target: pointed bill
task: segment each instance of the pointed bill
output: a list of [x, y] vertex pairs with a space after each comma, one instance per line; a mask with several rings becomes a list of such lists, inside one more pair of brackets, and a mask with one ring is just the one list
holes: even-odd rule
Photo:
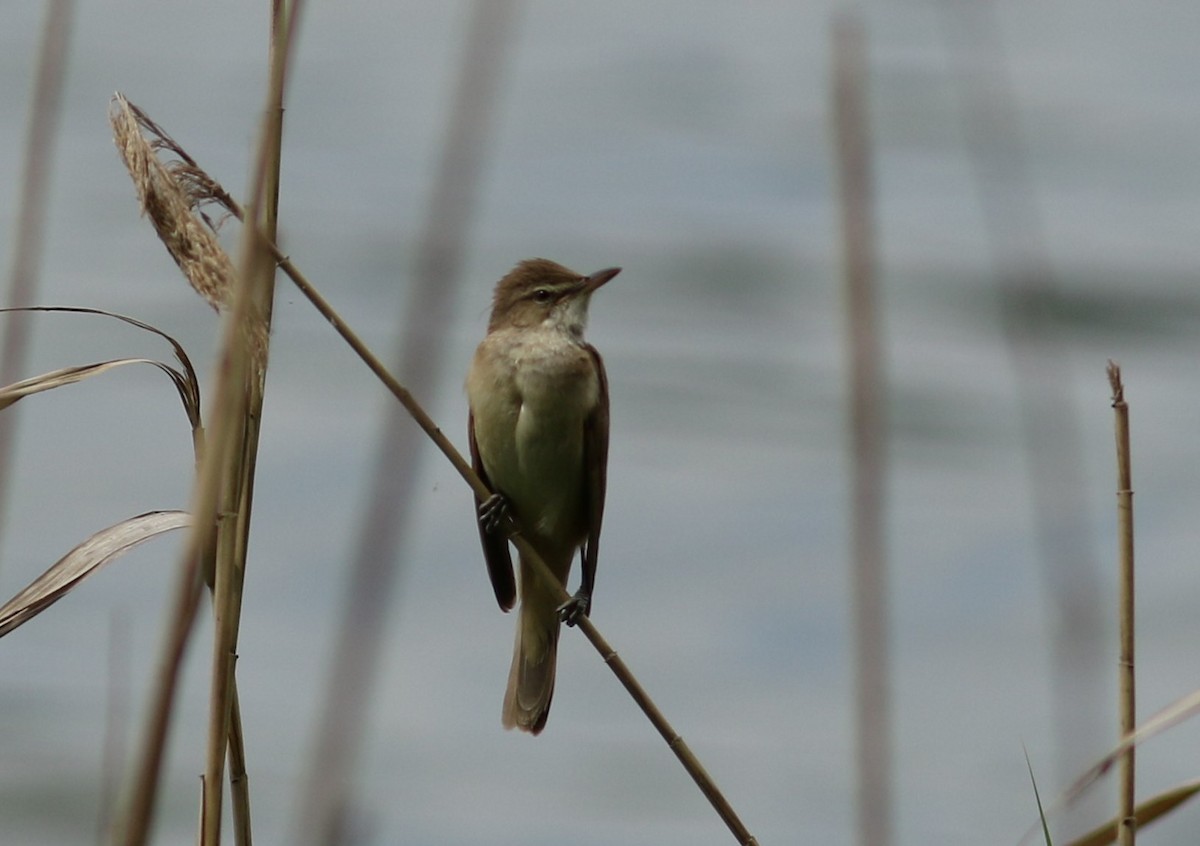
[[593, 292], [609, 281], [621, 272], [622, 268], [618, 267], [612, 267], [595, 272], [585, 278], [584, 285], [584, 290], [589, 293]]

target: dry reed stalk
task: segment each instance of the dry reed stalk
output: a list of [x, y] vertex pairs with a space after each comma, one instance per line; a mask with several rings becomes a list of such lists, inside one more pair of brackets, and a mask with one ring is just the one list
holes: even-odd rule
[[229, 779], [231, 796], [230, 800], [234, 831], [234, 842], [243, 846], [250, 846], [252, 841], [249, 793], [249, 785], [244, 748], [244, 737], [236, 676], [231, 681], [231, 696], [229, 742]]
[[105, 729], [101, 755], [101, 791], [95, 843], [102, 845], [112, 828], [113, 814], [117, 804], [121, 773], [127, 750], [127, 722], [130, 709], [129, 694], [130, 688], [129, 659], [130, 653], [130, 627], [127, 619], [115, 606], [110, 612], [108, 632], [108, 653], [106, 665]]
[[[289, 56], [299, 18], [300, 1], [272, 0], [269, 77], [263, 123], [252, 183], [251, 206], [242, 232], [238, 270], [242, 283], [235, 295], [234, 324], [240, 319], [244, 344], [234, 346], [230, 380], [226, 385], [232, 442], [223, 471], [218, 514], [230, 516], [219, 523], [214, 592], [214, 630], [208, 743], [201, 842], [205, 846], [219, 846], [222, 811], [221, 783], [225, 767], [225, 754], [234, 719], [236, 657], [266, 373], [266, 354], [275, 289], [275, 268], [266, 246], [275, 241], [282, 134], [283, 103]], [[236, 834], [249, 844], [249, 809], [244, 758], [238, 758], [240, 772], [229, 774], [237, 780]], [[253, 338], [262, 337], [261, 355], [256, 354]]]
[[[1128, 405], [1125, 400], [1120, 367], [1110, 360], [1107, 369], [1112, 395], [1112, 406], [1114, 410], [1117, 465], [1117, 510], [1119, 609], [1119, 715], [1121, 739], [1129, 737], [1136, 730], [1135, 687], [1135, 588], [1133, 522], [1133, 499]], [[1135, 814], [1135, 749], [1131, 746], [1120, 758], [1118, 793], [1118, 835], [1121, 846], [1134, 846], [1138, 819]]]
[[202, 561], [211, 560], [211, 532], [202, 532], [197, 522], [189, 535], [188, 550], [182, 561], [167, 618], [169, 629], [162, 645], [131, 787], [121, 818], [113, 830], [113, 843], [128, 846], [143, 846], [147, 841], [156, 803], [157, 789], [178, 680], [179, 670], [194, 621], [204, 583]]
[[[167, 191], [160, 207], [169, 210], [174, 223], [159, 231], [169, 249], [174, 245], [185, 260], [176, 259], [199, 292], [210, 291], [219, 303], [228, 299], [217, 366], [218, 384], [211, 401], [208, 444], [199, 466], [190, 509], [196, 522], [184, 552], [172, 618], [173, 626], [165, 645], [121, 842], [131, 846], [144, 845], [155, 805], [162, 754], [177, 682], [179, 663], [196, 611], [204, 571], [213, 572], [215, 628], [213, 690], [210, 700], [210, 742], [203, 785], [201, 843], [219, 843], [220, 787], [225, 745], [231, 733], [235, 685], [231, 679], [240, 603], [240, 576], [244, 561], [244, 532], [248, 530], [249, 489], [244, 485], [254, 462], [246, 458], [248, 405], [256, 391], [261, 403], [261, 378], [265, 371], [273, 266], [264, 248], [260, 211], [273, 202], [266, 197], [267, 175], [279, 157], [270, 118], [263, 130], [253, 170], [249, 224], [243, 228], [240, 258], [234, 286], [221, 288], [218, 261], [202, 246], [208, 235], [188, 211], [187, 220], [178, 217], [180, 192]], [[299, 18], [300, 2], [274, 5], [276, 15], [284, 15], [287, 24], [278, 28], [280, 49], [273, 51], [268, 98], [268, 112], [282, 102], [287, 56]], [[213, 529], [223, 504], [236, 503], [237, 531], [225, 528], [219, 541], [223, 553], [218, 567]], [[141, 145], [133, 144], [131, 161], [160, 177], [161, 172], [140, 155]], [[117, 110], [121, 124], [130, 126], [124, 108]], [[161, 188], [158, 180], [144, 183]], [[258, 388], [247, 387], [257, 379]]]
[[[51, 166], [54, 154], [67, 61], [69, 37], [75, 0], [50, 0], [47, 7], [29, 113], [21, 174], [21, 184], [17, 207], [20, 211], [15, 232], [10, 280], [6, 304], [9, 310], [4, 322], [3, 345], [0, 349], [0, 386], [18, 381], [25, 369], [29, 344], [29, 322], [15, 310], [33, 304], [38, 287]], [[2, 536], [12, 465], [12, 452], [17, 418], [11, 413], [0, 418], [0, 532]]]
[[[1117, 464], [1117, 506], [1119, 638], [1119, 701], [1120, 743], [1076, 780], [1055, 803], [1055, 807], [1065, 807], [1076, 801], [1084, 792], [1116, 764], [1118, 768], [1118, 812], [1116, 817], [1085, 835], [1070, 842], [1069, 846], [1098, 846], [1116, 841], [1123, 846], [1134, 846], [1137, 829], [1161, 817], [1200, 792], [1200, 781], [1187, 783], [1150, 798], [1139, 806], [1135, 804], [1135, 750], [1137, 745], [1200, 712], [1200, 690], [1194, 691], [1155, 714], [1140, 727], [1136, 725], [1135, 669], [1135, 585], [1132, 476], [1128, 405], [1125, 400], [1120, 368], [1110, 360], [1106, 369], [1112, 394]], [[1027, 833], [1020, 843], [1029, 842], [1032, 833]]]
[[842, 215], [844, 279], [850, 365], [850, 417], [853, 467], [851, 548], [856, 680], [856, 753], [858, 842], [867, 846], [883, 846], [891, 840], [891, 754], [888, 670], [887, 580], [884, 544], [884, 492], [886, 481], [884, 399], [881, 353], [875, 303], [874, 278], [875, 269], [870, 150], [866, 97], [867, 66], [863, 25], [858, 17], [843, 13], [835, 18], [833, 29], [833, 108]]
[[[211, 220], [195, 214], [198, 204], [193, 162], [171, 138], [139, 109], [119, 94], [114, 97], [110, 117], [117, 146], [130, 173], [143, 208], [163, 242], [194, 289], [216, 308], [228, 301], [233, 280], [232, 263], [211, 232]], [[174, 619], [160, 664], [158, 682], [129, 806], [117, 836], [130, 843], [144, 842], [154, 804], [154, 793], [161, 764], [161, 750], [154, 749], [165, 742], [178, 668], [198, 599], [192, 583], [198, 577], [212, 585], [214, 567], [210, 550], [199, 557], [193, 556], [179, 579], [174, 607]], [[265, 355], [266, 333], [261, 328], [246, 335], [257, 360]], [[183, 159], [163, 166], [156, 155], [160, 149], [170, 151]], [[203, 435], [196, 426], [197, 464], [203, 465]], [[143, 128], [151, 135], [151, 142], [142, 135]], [[208, 562], [197, 570], [201, 558]], [[198, 525], [194, 533], [206, 531]]]

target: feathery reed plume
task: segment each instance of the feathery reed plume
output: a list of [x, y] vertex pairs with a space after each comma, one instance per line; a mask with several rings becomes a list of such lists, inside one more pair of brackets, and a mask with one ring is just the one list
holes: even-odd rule
[[[233, 263], [214, 235], [229, 216], [242, 217], [241, 207], [218, 182], [207, 174], [179, 144], [141, 109], [118, 92], [111, 101], [110, 116], [116, 145], [135, 185], [143, 213], [149, 217], [159, 237], [196, 292], [218, 310], [228, 304], [235, 273]], [[267, 322], [266, 314], [255, 314], [247, 328], [249, 348], [260, 365], [265, 365]], [[217, 206], [223, 210], [216, 220], [205, 211], [205, 206]], [[158, 157], [160, 150], [172, 156], [164, 163]]]
[[[143, 213], [148, 216], [159, 237], [196, 292], [218, 310], [228, 302], [234, 274], [233, 264], [213, 233], [215, 226], [208, 217], [197, 213], [201, 200], [206, 198], [198, 186], [213, 185], [226, 197], [223, 190], [205, 175], [178, 145], [139, 108], [118, 93], [112, 98], [109, 116], [114, 132], [114, 141], [134, 184]], [[158, 150], [167, 150], [180, 159], [164, 165], [157, 156]], [[143, 130], [152, 136], [150, 141], [143, 134]]]

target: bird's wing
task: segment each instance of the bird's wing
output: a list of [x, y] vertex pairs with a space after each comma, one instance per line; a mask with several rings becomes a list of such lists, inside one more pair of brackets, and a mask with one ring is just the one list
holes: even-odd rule
[[589, 532], [583, 549], [583, 586], [590, 596], [593, 587], [597, 563], [599, 539], [602, 523], [606, 492], [610, 420], [608, 380], [602, 358], [594, 348], [588, 345], [587, 350], [595, 365], [599, 384], [599, 399], [595, 411], [585, 420], [584, 440], [585, 482], [586, 488]]
[[[507, 537], [500, 532], [488, 532], [479, 520], [478, 508], [482, 503], [476, 496], [476, 520], [488, 573], [493, 587], [496, 599], [501, 609], [506, 612], [512, 609], [516, 600], [516, 588], [513, 567]], [[480, 456], [475, 434], [473, 413], [469, 413], [468, 422], [469, 445], [472, 467], [487, 487], [497, 493], [487, 474]]]

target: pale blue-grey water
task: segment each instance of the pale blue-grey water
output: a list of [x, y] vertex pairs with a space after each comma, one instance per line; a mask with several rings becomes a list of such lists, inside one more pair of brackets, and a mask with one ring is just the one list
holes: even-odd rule
[[[830, 3], [525, 3], [511, 47], [439, 393], [427, 405], [461, 447], [465, 404], [460, 385], [496, 279], [517, 259], [542, 254], [584, 271], [619, 263], [626, 271], [594, 299], [589, 336], [607, 359], [614, 416], [608, 505], [594, 619], [702, 759], [761, 844], [855, 842], [844, 326], [828, 97]], [[996, 7], [1048, 257], [1068, 304], [1060, 325], [1063, 408], [1075, 416], [1083, 518], [1076, 543], [1097, 561], [1104, 664], [1078, 722], [1098, 728], [1086, 746], [1060, 755], [1046, 568], [1038, 563], [1026, 454], [979, 194], [966, 150], [946, 29], [937, 3], [863, 3], [869, 39], [883, 330], [890, 403], [888, 506], [896, 844], [1015, 843], [1037, 815], [1021, 745], [1027, 748], [1046, 798], [1116, 737], [1114, 455], [1105, 359], [1122, 363], [1132, 412], [1139, 574], [1139, 709], [1144, 716], [1200, 685], [1200, 522], [1199, 264], [1200, 10], [1194, 4], [1012, 3]], [[732, 842], [728, 833], [589, 645], [565, 634], [554, 710], [541, 738], [505, 733], [498, 722], [514, 619], [497, 612], [484, 573], [466, 488], [432, 448], [426, 453], [357, 790], [362, 843], [683, 844]], [[104, 307], [149, 321], [177, 336], [206, 374], [219, 322], [185, 284], [138, 210], [104, 115], [116, 89], [144, 108], [235, 194], [241, 194], [263, 95], [267, 3], [127, 3], [78, 3], [53, 184], [41, 303]], [[284, 844], [294, 821], [385, 394], [305, 301], [280, 283], [238, 666], [257, 843]], [[390, 354], [462, 44], [467, 3], [310, 4], [287, 103], [281, 226], [286, 249], [368, 342]], [[141, 548], [0, 644], [0, 815], [4, 845], [94, 843], [105, 785], [102, 758], [110, 677], [127, 706], [116, 735], [137, 740], [179, 539]], [[192, 456], [186, 423], [168, 381], [147, 367], [21, 401], [15, 485], [3, 540], [0, 597], [10, 596], [79, 540], [126, 515], [187, 504]], [[10, 3], [0, 35], [0, 231], [13, 232], [21, 151], [42, 8]], [[163, 792], [157, 843], [194, 841], [211, 630], [204, 624], [192, 649]], [[121, 355], [170, 356], [161, 343], [94, 318], [38, 317], [30, 373]], [[1138, 753], [1141, 796], [1196, 776], [1197, 729], [1185, 725]], [[1185, 809], [1143, 836], [1147, 843], [1193, 844], [1200, 816]], [[1108, 815], [1113, 784], [1100, 784], [1093, 807]], [[0, 265], [11, 261], [11, 235], [0, 240]]]

